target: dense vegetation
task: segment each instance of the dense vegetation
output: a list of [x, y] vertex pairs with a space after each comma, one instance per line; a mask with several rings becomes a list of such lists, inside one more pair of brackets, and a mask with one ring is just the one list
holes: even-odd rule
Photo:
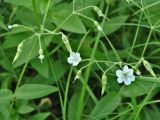
[[160, 117], [159, 101], [160, 89], [160, 40], [160, 0], [1, 0], [0, 5], [0, 120], [158, 120]]

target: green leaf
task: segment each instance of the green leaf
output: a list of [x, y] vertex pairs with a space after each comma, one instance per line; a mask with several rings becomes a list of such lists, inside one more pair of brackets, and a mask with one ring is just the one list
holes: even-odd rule
[[128, 86], [124, 86], [124, 88], [122, 90], [121, 94], [126, 97], [128, 97], [135, 96], [135, 97], [143, 95], [148, 93], [152, 87], [154, 83], [158, 83], [156, 82], [160, 83], [160, 78], [148, 77], [137, 77], [135, 81], [130, 85]]
[[105, 22], [104, 27], [103, 25], [103, 30], [106, 35], [110, 34], [114, 32], [120, 28], [125, 22], [129, 16], [127, 15], [123, 16], [121, 16], [110, 18], [110, 20]]
[[[77, 9], [84, 8], [84, 7], [97, 5], [100, 1], [101, 0], [75, 0], [75, 9]], [[86, 11], [87, 11], [87, 10], [86, 9]]]
[[16, 5], [24, 6], [29, 8], [29, 6], [30, 8], [32, 4], [31, 0], [4, 0], [5, 2]]
[[77, 112], [78, 106], [77, 106], [79, 102], [79, 96], [80, 96], [79, 92], [76, 92], [72, 97], [70, 103], [69, 102], [68, 115], [68, 120], [75, 120], [76, 118], [76, 114], [75, 113]]
[[47, 85], [37, 84], [27, 84], [25, 85], [24, 85], [18, 88], [16, 92], [16, 97], [19, 99], [24, 99], [28, 100], [31, 99], [35, 99], [43, 97], [55, 92], [59, 90], [56, 88], [57, 87]]
[[2, 104], [1, 102], [0, 109], [0, 119], [3, 120], [9, 120], [9, 112], [6, 106], [2, 105]]
[[5, 29], [3, 30], [8, 30], [5, 24], [4, 23], [4, 18], [0, 13], [0, 28]]
[[[38, 56], [38, 48], [39, 50], [38, 42], [36, 37], [34, 37], [31, 39], [26, 40], [26, 42], [24, 42], [24, 45], [22, 49], [22, 52], [19, 57], [14, 64], [14, 67], [17, 67], [23, 64], [27, 61], [28, 56], [29, 56], [32, 49], [33, 48], [32, 55], [31, 53], [30, 60], [33, 59], [37, 54]], [[36, 42], [36, 44], [34, 48], [33, 49], [34, 42]], [[16, 55], [16, 51], [15, 49], [15, 53]]]
[[37, 70], [39, 74], [46, 78], [49, 78], [48, 67], [48, 63], [47, 59], [44, 59], [42, 64], [39, 60], [35, 59], [31, 62], [32, 67]]
[[1, 89], [0, 92], [0, 103], [2, 104], [9, 103], [13, 96], [13, 95], [12, 91], [11, 91], [7, 89]]
[[31, 116], [33, 117], [28, 120], [46, 120], [50, 114], [51, 113], [48, 112], [44, 113], [39, 113], [35, 115]]
[[68, 9], [60, 9], [64, 7], [65, 6], [61, 5], [60, 8], [53, 9], [55, 10], [53, 11], [57, 11], [52, 14], [53, 17], [52, 18], [54, 23], [62, 29], [67, 31], [77, 33], [82, 34], [86, 33], [86, 29], [82, 21], [77, 15], [73, 15], [67, 20], [62, 24], [61, 24], [71, 13], [71, 12], [68, 7]]
[[[34, 59], [37, 55], [37, 59], [36, 60], [40, 62], [39, 58], [38, 57], [39, 46], [38, 42], [37, 37], [32, 37], [34, 38], [28, 39], [27, 38], [26, 42], [24, 42], [24, 45], [22, 51], [22, 52], [17, 60], [14, 65], [14, 68], [18, 67], [26, 62], [29, 55], [34, 44], [35, 41], [36, 43], [36, 44], [34, 48], [30, 57], [30, 60]], [[52, 36], [48, 36], [50, 37], [44, 37], [45, 45], [48, 46], [52, 39]], [[47, 57], [43, 58], [46, 59], [46, 58]], [[16, 54], [16, 51], [15, 52]]]
[[9, 35], [5, 37], [5, 40], [2, 46], [3, 49], [9, 49], [7, 48], [17, 47], [20, 42], [23, 42], [21, 41], [28, 37], [29, 36], [25, 33], [18, 33], [20, 34], [13, 35]]
[[121, 98], [119, 94], [117, 93], [111, 93], [107, 95], [102, 98], [96, 105], [92, 111], [90, 115], [90, 118], [95, 118], [93, 119], [99, 120], [106, 117], [106, 116], [116, 109], [119, 104], [120, 104]]
[[27, 104], [23, 105], [18, 108], [18, 113], [22, 114], [26, 114], [31, 112], [35, 110], [35, 108]]

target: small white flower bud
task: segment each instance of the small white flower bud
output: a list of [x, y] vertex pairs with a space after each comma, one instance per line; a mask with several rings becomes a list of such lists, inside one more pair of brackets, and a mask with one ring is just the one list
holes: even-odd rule
[[97, 21], [94, 21], [94, 25], [96, 26], [99, 31], [102, 31], [102, 28]]
[[141, 75], [141, 73], [139, 69], [137, 69], [136, 72], [137, 75]]
[[8, 29], [12, 29], [13, 27], [17, 27], [19, 25], [15, 24], [13, 25], [8, 25]]
[[42, 64], [43, 62], [44, 57], [43, 50], [41, 47], [39, 50], [39, 58], [41, 62]]
[[12, 29], [12, 26], [10, 25], [8, 25], [8, 29]]
[[137, 65], [132, 67], [132, 68], [135, 72], [137, 75], [141, 75], [141, 73], [139, 69], [138, 68], [138, 63]]

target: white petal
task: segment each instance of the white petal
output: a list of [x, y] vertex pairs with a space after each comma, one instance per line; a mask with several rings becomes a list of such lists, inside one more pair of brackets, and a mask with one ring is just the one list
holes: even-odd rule
[[80, 53], [77, 52], [75, 53], [77, 57], [80, 57]]
[[135, 76], [133, 75], [131, 75], [131, 77], [130, 75], [128, 79], [130, 79], [130, 81], [134, 81], [135, 80]]
[[126, 64], [123, 68], [124, 73], [125, 72], [128, 72], [129, 70], [128, 66]]
[[129, 69], [127, 73], [129, 76], [133, 75], [133, 69]]
[[123, 71], [121, 70], [117, 70], [116, 73], [117, 76], [120, 77], [123, 75]]
[[131, 84], [131, 80], [126, 78], [127, 79], [124, 79], [125, 86], [126, 85], [130, 85]]
[[73, 57], [68, 57], [67, 61], [68, 61], [69, 64], [72, 64], [74, 62], [72, 58]]
[[118, 77], [117, 81], [119, 82], [117, 83], [122, 83], [124, 79], [122, 78], [124, 77]]
[[77, 66], [79, 63], [80, 62], [75, 62], [74, 61], [73, 66]]

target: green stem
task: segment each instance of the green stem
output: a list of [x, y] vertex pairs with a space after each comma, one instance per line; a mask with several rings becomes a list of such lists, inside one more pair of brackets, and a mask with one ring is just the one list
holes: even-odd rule
[[146, 103], [152, 92], [155, 88], [156, 86], [156, 84], [154, 84], [147, 95], [143, 101], [140, 105], [139, 109], [138, 109], [134, 118], [134, 120], [137, 120], [142, 109]]
[[64, 100], [64, 104], [62, 113], [63, 115], [63, 120], [64, 120], [68, 119], [66, 117], [66, 115], [67, 101], [67, 100], [69, 88], [71, 77], [72, 72], [73, 70], [73, 66], [72, 66], [69, 73], [66, 86]]
[[11, 111], [13, 107], [16, 96], [15, 97], [16, 93], [16, 92], [22, 80], [24, 73], [26, 69], [31, 56], [34, 48], [36, 44], [36, 41], [38, 40], [35, 40], [32, 47], [30, 52], [28, 56], [25, 64], [19, 77], [15, 90], [13, 94], [13, 98], [11, 102], [11, 103], [9, 110], [9, 114], [11, 118]]
[[[91, 70], [91, 65], [89, 66], [88, 67], [85, 73], [85, 77], [83, 83], [82, 90], [81, 91], [80, 98], [78, 106], [78, 109], [76, 117], [77, 117], [76, 120], [81, 120], [82, 112], [83, 112], [84, 104], [83, 105], [84, 101], [85, 93], [87, 86], [87, 85], [89, 78]], [[100, 37], [101, 35], [101, 31], [98, 31], [98, 33], [94, 46], [93, 50], [91, 54], [90, 59], [93, 59], [98, 46]], [[105, 21], [104, 17], [103, 19], [102, 23], [102, 27]], [[106, 9], [105, 15], [105, 17], [108, 11], [108, 9]], [[90, 62], [92, 62], [91, 60]]]
[[47, 16], [50, 4], [51, 0], [48, 0], [46, 11], [44, 16], [42, 24], [42, 28], [41, 28], [43, 31], [45, 23]]
[[128, 56], [127, 61], [128, 61], [130, 57], [134, 47], [137, 40], [138, 35], [141, 21], [142, 16], [142, 12], [141, 12], [139, 20], [138, 25], [134, 39], [130, 52]]
[[141, 59], [143, 57], [148, 45], [152, 32], [152, 28], [149, 33], [148, 37], [143, 50], [141, 55]]

